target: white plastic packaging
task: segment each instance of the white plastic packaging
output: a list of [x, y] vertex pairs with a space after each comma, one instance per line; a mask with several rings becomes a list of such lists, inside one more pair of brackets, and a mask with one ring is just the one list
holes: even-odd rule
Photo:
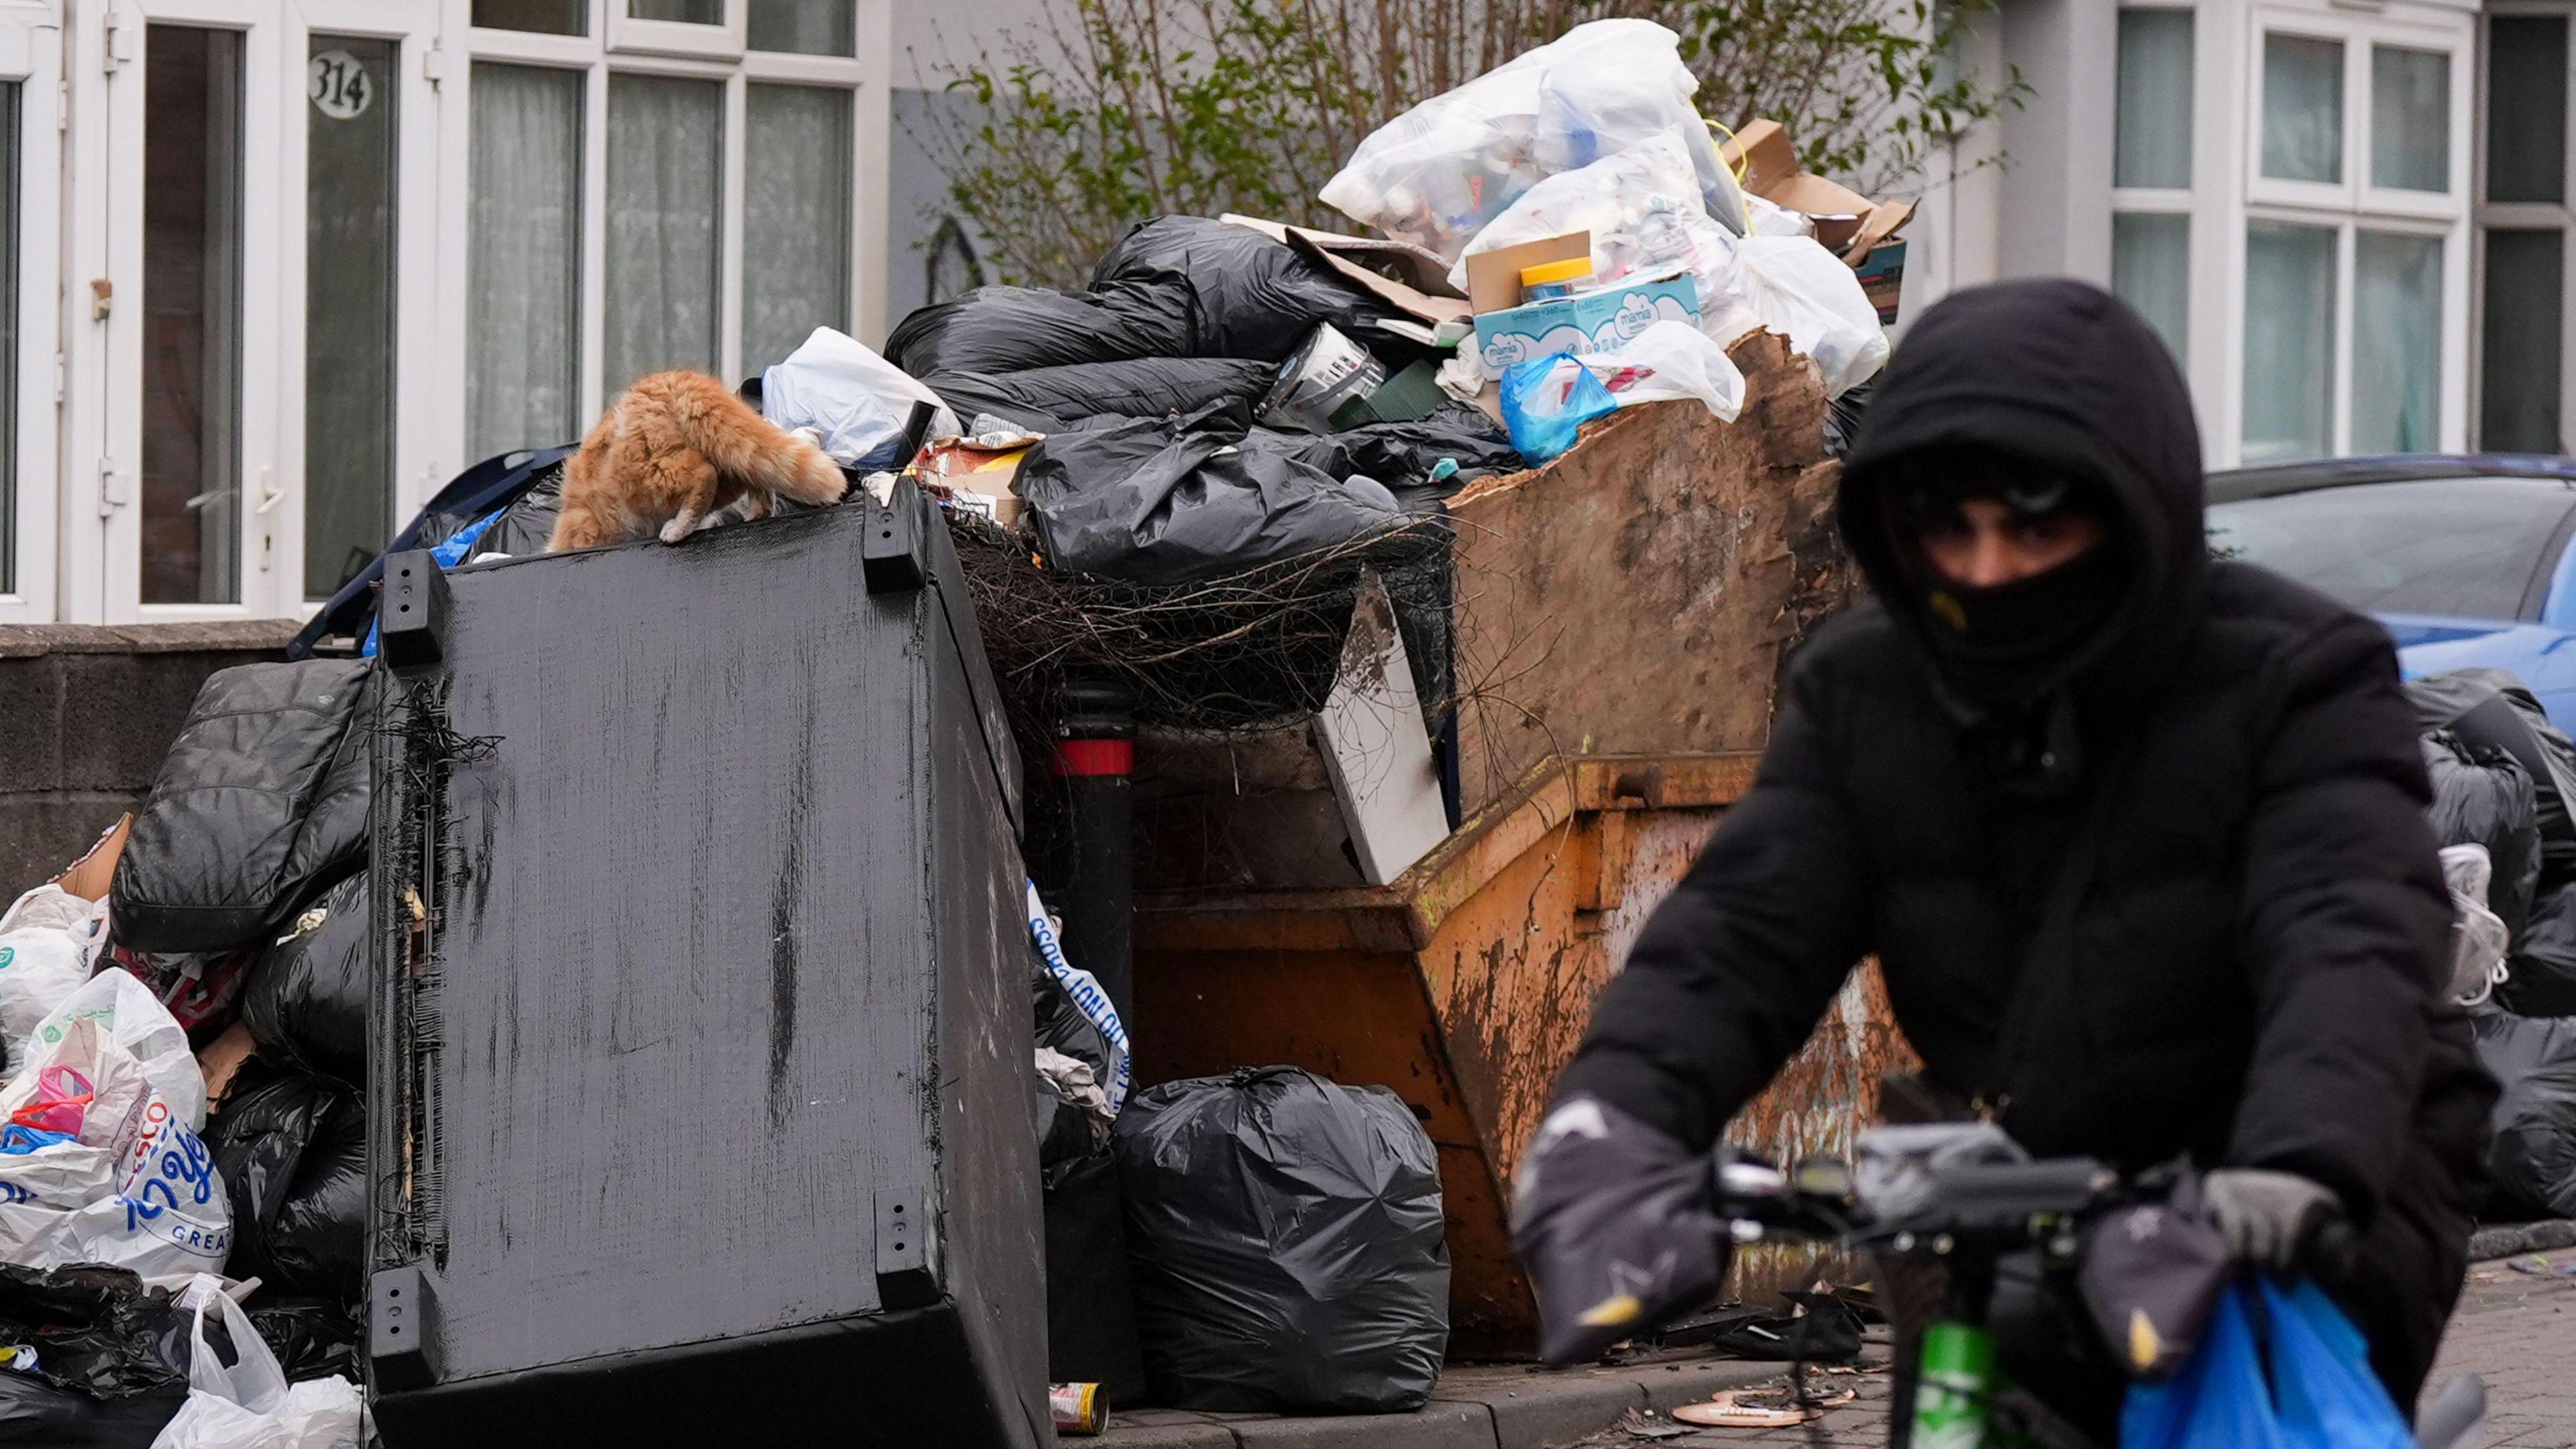
[[2493, 867], [2486, 846], [2470, 843], [2441, 848], [2439, 856], [2455, 913], [2452, 934], [2452, 971], [2448, 994], [2462, 1005], [2479, 1005], [2506, 979], [2509, 936], [2505, 922], [2487, 906]]
[[[223, 1293], [198, 1294], [192, 1318], [189, 1393], [176, 1415], [153, 1441], [153, 1449], [361, 1449], [368, 1438], [362, 1399], [356, 1386], [346, 1378], [332, 1377], [288, 1385], [281, 1366], [241, 1307]], [[209, 1313], [223, 1320], [237, 1360], [227, 1369], [208, 1342], [203, 1330]]]
[[1655, 134], [1612, 156], [1538, 182], [1470, 240], [1448, 280], [1463, 293], [1467, 284], [1467, 257], [1581, 230], [1589, 232], [1594, 286], [1607, 286], [1636, 273], [1680, 266], [1691, 272], [1702, 294], [1724, 290], [1732, 283], [1736, 237], [1707, 214], [1687, 146], [1687, 128], [1676, 126]]
[[832, 328], [819, 327], [786, 359], [763, 373], [760, 405], [765, 418], [785, 430], [813, 429], [821, 449], [844, 467], [901, 467], [900, 442], [914, 402], [926, 401], [938, 408], [930, 435], [951, 436], [960, 431], [956, 418], [930, 389], [851, 337]]
[[1875, 310], [1853, 270], [1811, 238], [1752, 236], [1737, 241], [1735, 286], [1723, 295], [1701, 297], [1703, 329], [1723, 345], [1754, 329], [1767, 329], [1787, 336], [1793, 349], [1817, 362], [1828, 397], [1838, 396], [1875, 375], [1887, 363], [1890, 347]]
[[1705, 205], [1718, 220], [1740, 230], [1745, 220], [1741, 195], [1690, 100], [1698, 83], [1680, 57], [1678, 36], [1650, 20], [1620, 18], [1588, 22], [1445, 94], [1422, 101], [1363, 140], [1344, 167], [1321, 189], [1321, 199], [1364, 224], [1455, 259], [1469, 239], [1546, 176], [1587, 166], [1678, 124], [1689, 127], [1695, 138], [1689, 142]]
[[1667, 400], [1700, 401], [1719, 421], [1732, 422], [1740, 415], [1747, 391], [1746, 379], [1718, 343], [1704, 332], [1683, 322], [1658, 321], [1612, 352], [1585, 355], [1579, 359], [1622, 407]]
[[104, 943], [107, 902], [86, 901], [48, 883], [24, 893], [0, 919], [0, 1029], [12, 1042], [23, 1038], [90, 979], [91, 970]]
[[[0, 1156], [0, 1261], [45, 1268], [92, 1262], [127, 1268], [146, 1278], [220, 1270], [230, 1248], [230, 1203], [208, 1148], [135, 1058], [111, 1036], [107, 1021], [81, 1015], [21, 1066], [19, 1075], [0, 1094], [0, 1122], [35, 1102], [50, 1067], [66, 1067], [90, 1088], [76, 1136]], [[159, 1010], [147, 994], [142, 1004]]]
[[146, 985], [121, 967], [99, 972], [57, 1006], [25, 1039], [17, 1055], [21, 1062], [33, 1061], [60, 1044], [76, 1021], [91, 1020], [139, 1063], [146, 1076], [192, 1131], [203, 1131], [207, 1108], [203, 1076], [184, 1031]]

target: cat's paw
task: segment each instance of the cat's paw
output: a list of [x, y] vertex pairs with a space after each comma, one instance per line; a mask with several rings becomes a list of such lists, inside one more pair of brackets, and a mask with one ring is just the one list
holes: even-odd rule
[[659, 531], [659, 538], [665, 545], [677, 545], [686, 540], [696, 529], [697, 521], [684, 514], [665, 523]]

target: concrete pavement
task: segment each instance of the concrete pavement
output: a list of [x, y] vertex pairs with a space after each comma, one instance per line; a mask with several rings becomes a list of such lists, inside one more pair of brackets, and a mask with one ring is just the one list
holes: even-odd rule
[[[1668, 1410], [1727, 1389], [1780, 1384], [1777, 1365], [1721, 1360], [1675, 1359], [1553, 1373], [1514, 1367], [1463, 1367], [1446, 1376], [1433, 1404], [1420, 1415], [1305, 1418], [1145, 1411], [1116, 1413], [1111, 1434], [1092, 1442], [1106, 1449], [1557, 1449], [1712, 1449], [1758, 1445], [1827, 1445], [1834, 1449], [1883, 1449], [1889, 1376], [1883, 1371], [1832, 1376], [1832, 1388], [1853, 1387], [1857, 1397], [1812, 1428], [1700, 1430], [1674, 1436]], [[2460, 1371], [2480, 1373], [2490, 1389], [2490, 1419], [2480, 1449], [2576, 1449], [2576, 1249], [2476, 1264], [2431, 1381], [2437, 1389]]]

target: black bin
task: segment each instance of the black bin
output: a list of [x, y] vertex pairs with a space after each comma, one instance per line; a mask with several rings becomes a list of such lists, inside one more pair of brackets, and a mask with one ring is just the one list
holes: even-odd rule
[[887, 508], [868, 502], [656, 543], [460, 568], [423, 594], [426, 623], [385, 645], [393, 667], [376, 736], [376, 1021], [370, 1064], [370, 1395], [388, 1445], [837, 1442], [1028, 1446], [1049, 1443], [1040, 1189], [1029, 1115], [1031, 1036], [1017, 822], [1019, 773], [955, 559], [931, 506], [907, 483]]

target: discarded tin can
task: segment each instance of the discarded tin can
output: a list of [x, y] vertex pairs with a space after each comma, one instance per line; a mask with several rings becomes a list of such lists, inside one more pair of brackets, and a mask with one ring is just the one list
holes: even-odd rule
[[1050, 1385], [1050, 1403], [1055, 1430], [1061, 1435], [1093, 1436], [1104, 1433], [1109, 1407], [1107, 1398], [1098, 1383], [1061, 1383]]

